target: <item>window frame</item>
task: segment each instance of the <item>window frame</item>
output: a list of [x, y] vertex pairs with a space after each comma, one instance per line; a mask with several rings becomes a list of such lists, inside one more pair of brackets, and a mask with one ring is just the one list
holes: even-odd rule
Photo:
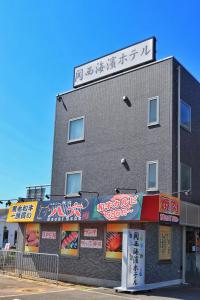
[[[185, 191], [190, 190], [191, 192], [192, 188], [192, 170], [191, 166], [183, 162], [180, 163], [180, 167], [181, 181], [181, 190]], [[189, 167], [190, 175], [190, 181], [189, 185], [190, 185], [188, 189], [183, 189], [182, 186], [182, 165], [187, 166], [185, 167]]]
[[81, 196], [77, 193], [71, 194], [67, 194], [67, 176], [70, 175], [77, 174], [78, 172], [81, 176], [80, 177], [80, 188], [82, 188], [82, 170], [78, 170], [80, 171], [76, 171], [66, 172], [65, 175], [65, 180], [64, 195], [66, 195], [68, 197], [79, 197]]
[[[189, 132], [191, 132], [191, 125], [192, 121], [191, 116], [191, 108], [190, 104], [189, 104], [183, 100], [181, 98], [180, 103], [180, 126], [184, 129]], [[189, 124], [190, 126], [189, 127], [182, 123], [181, 120], [181, 106], [182, 102], [187, 108], [188, 106], [189, 110], [190, 124]]]
[[[160, 103], [159, 96], [153, 96], [155, 97], [148, 98], [148, 115], [147, 126], [149, 127], [157, 125], [161, 124], [160, 123]], [[150, 102], [153, 100], [157, 100], [157, 106], [156, 121], [152, 122], [150, 122]]]
[[[158, 191], [158, 176], [159, 168], [158, 164], [159, 166], [159, 161], [157, 160], [153, 160], [155, 161], [147, 161], [146, 164], [146, 191]], [[152, 164], [156, 164], [156, 186], [154, 187], [148, 187], [149, 179], [149, 165], [151, 165]]]
[[[82, 116], [74, 118], [68, 120], [68, 129], [67, 138], [67, 142], [68, 144], [77, 142], [82, 141], [86, 140], [85, 139], [85, 116]], [[83, 119], [83, 136], [81, 138], [75, 139], [70, 139], [70, 127], [71, 122], [76, 121], [81, 119]]]

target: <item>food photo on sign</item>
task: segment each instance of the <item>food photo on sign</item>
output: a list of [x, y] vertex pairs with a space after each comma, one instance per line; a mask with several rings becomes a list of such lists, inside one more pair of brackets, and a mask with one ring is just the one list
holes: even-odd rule
[[128, 225], [126, 224], [107, 224], [106, 241], [106, 258], [117, 259], [121, 259], [122, 257], [122, 244], [123, 230], [125, 227], [126, 229]]
[[73, 256], [77, 256], [78, 254], [79, 233], [79, 225], [77, 224], [64, 224], [62, 225], [61, 236], [61, 254], [71, 255]]
[[38, 224], [28, 224], [26, 225], [25, 234], [25, 252], [35, 252], [35, 253], [39, 252], [39, 248], [40, 232], [40, 225]]

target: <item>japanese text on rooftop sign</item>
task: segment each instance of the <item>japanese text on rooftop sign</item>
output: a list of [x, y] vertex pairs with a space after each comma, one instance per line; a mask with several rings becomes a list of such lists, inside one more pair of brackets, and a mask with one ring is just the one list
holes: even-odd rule
[[74, 88], [79, 86], [107, 76], [112, 74], [117, 73], [130, 68], [136, 66], [155, 60], [155, 38], [152, 38], [139, 43], [138, 43], [126, 48], [85, 64], [74, 68]]
[[7, 218], [7, 222], [33, 222], [35, 215], [36, 210], [38, 202], [36, 201], [30, 201], [32, 202], [18, 203], [12, 204], [9, 209]]

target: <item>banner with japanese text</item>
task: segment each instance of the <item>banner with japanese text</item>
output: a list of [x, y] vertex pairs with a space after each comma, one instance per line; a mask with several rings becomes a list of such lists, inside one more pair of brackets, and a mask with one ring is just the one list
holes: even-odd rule
[[170, 195], [164, 194], [160, 194], [159, 197], [159, 219], [160, 223], [169, 224], [178, 224], [180, 220], [180, 199], [176, 197]]
[[117, 194], [115, 195], [107, 196], [96, 198], [90, 198], [89, 200], [85, 198], [76, 198], [63, 200], [59, 200], [39, 202], [38, 205], [34, 222], [68, 222], [79, 221], [112, 221], [135, 220], [140, 220], [143, 200], [143, 194]]
[[9, 209], [7, 217], [7, 222], [33, 222], [34, 220], [36, 210], [38, 202], [36, 201], [32, 201], [28, 202], [25, 202], [15, 203], [10, 206]]

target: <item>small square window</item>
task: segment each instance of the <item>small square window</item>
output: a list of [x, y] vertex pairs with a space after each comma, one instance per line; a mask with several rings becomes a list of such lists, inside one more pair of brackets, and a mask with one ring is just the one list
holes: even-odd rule
[[84, 139], [84, 117], [79, 117], [81, 118], [71, 119], [69, 120], [68, 125], [68, 143], [79, 141], [85, 140]]
[[148, 126], [156, 125], [159, 124], [159, 98], [157, 95], [156, 97], [150, 98], [148, 100]]
[[189, 131], [191, 131], [191, 109], [190, 105], [189, 105], [182, 100], [181, 99], [180, 116], [180, 122], [182, 127]]
[[146, 185], [146, 190], [149, 191], [157, 191], [158, 189], [158, 161], [150, 161], [148, 162], [147, 163], [147, 168]]
[[65, 193], [68, 196], [79, 196], [78, 192], [81, 190], [82, 178], [82, 172], [80, 171], [76, 171], [78, 172], [70, 172], [66, 173]]
[[181, 163], [181, 190], [184, 191], [191, 190], [191, 167], [190, 167], [187, 165], [183, 163]]

